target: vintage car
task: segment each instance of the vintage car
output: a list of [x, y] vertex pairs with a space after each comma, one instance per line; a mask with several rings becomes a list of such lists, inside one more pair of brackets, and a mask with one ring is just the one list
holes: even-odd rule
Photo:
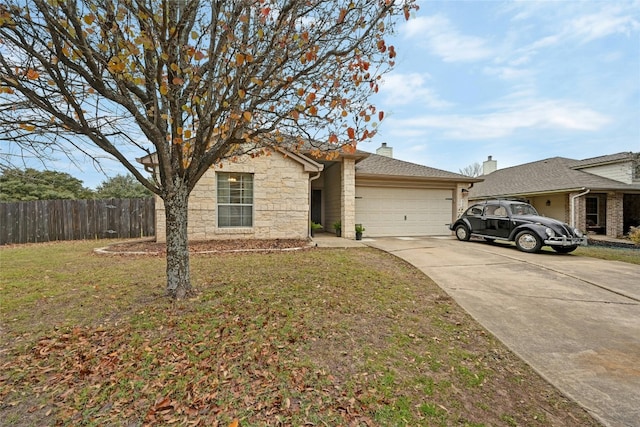
[[495, 240], [513, 241], [518, 249], [525, 252], [538, 252], [544, 244], [551, 247], [558, 253], [568, 253], [574, 251], [578, 246], [587, 244], [587, 239], [582, 232], [558, 220], [539, 215], [535, 208], [529, 204], [517, 201], [495, 200], [472, 205], [449, 227], [460, 241], [468, 241], [472, 236], [479, 237], [491, 242]]

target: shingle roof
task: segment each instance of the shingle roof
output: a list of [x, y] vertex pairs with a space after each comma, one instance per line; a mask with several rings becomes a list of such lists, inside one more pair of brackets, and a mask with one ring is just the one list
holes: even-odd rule
[[575, 169], [575, 167], [581, 165], [582, 161], [560, 157], [555, 157], [543, 160], [503, 169], [499, 169], [487, 175], [483, 175], [484, 181], [475, 184], [470, 190], [469, 197], [473, 199], [495, 197], [502, 197], [560, 191], [569, 191], [584, 188], [595, 190], [623, 190], [627, 189], [640, 190], [640, 185], [630, 185]]
[[632, 152], [622, 152], [614, 154], [595, 157], [578, 161], [574, 167], [575, 168], [580, 168], [602, 164], [608, 164], [620, 162], [625, 161], [633, 161], [639, 155]]
[[441, 179], [456, 180], [467, 182], [477, 182], [478, 178], [472, 178], [455, 173], [392, 158], [376, 154], [371, 154], [367, 157], [356, 164], [356, 176], [361, 175], [374, 175], [404, 177], [435, 178]]

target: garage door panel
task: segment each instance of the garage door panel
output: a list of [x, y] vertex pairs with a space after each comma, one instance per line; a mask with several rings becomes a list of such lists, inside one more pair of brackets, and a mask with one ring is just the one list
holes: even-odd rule
[[356, 222], [365, 225], [367, 235], [374, 236], [402, 236], [439, 235], [450, 234], [446, 224], [451, 223], [452, 207], [452, 190], [412, 189], [372, 187], [356, 187]]

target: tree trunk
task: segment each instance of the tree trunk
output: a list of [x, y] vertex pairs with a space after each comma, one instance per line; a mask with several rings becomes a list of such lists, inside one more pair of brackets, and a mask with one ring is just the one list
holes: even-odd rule
[[186, 184], [177, 185], [174, 191], [164, 199], [165, 210], [166, 214], [166, 246], [167, 250], [166, 254], [167, 268], [167, 294], [174, 299], [182, 299], [189, 296], [192, 292], [190, 280], [190, 264], [188, 244], [188, 200], [189, 194]]

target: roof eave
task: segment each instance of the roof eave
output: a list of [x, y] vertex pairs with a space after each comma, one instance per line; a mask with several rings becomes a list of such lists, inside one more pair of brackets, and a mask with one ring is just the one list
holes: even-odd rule
[[572, 188], [553, 190], [546, 191], [526, 192], [514, 193], [502, 194], [480, 195], [476, 196], [471, 194], [469, 196], [469, 200], [491, 199], [510, 198], [515, 197], [536, 196], [552, 194], [556, 194], [569, 193], [579, 191], [584, 191], [586, 187], [575, 187], [577, 188]]
[[383, 178], [391, 180], [402, 181], [412, 180], [415, 181], [435, 181], [458, 182], [471, 183], [482, 182], [484, 179], [474, 178], [465, 178], [465, 179], [454, 177], [443, 177], [433, 176], [429, 177], [425, 176], [399, 175], [392, 175], [372, 173], [363, 173], [356, 171], [356, 178], [373, 179], [378, 179]]
[[303, 166], [305, 172], [320, 172], [324, 169], [324, 165], [315, 161], [312, 159], [302, 154], [289, 151], [279, 147], [274, 148], [286, 157], [288, 157], [299, 163]]
[[[276, 146], [276, 151], [286, 157], [288, 157], [302, 165], [305, 172], [313, 173], [316, 172], [320, 172], [324, 169], [324, 165], [315, 161], [312, 159], [301, 154], [292, 152]], [[147, 167], [154, 167], [158, 165], [157, 154], [153, 153], [140, 158], [136, 158], [137, 162], [142, 164]]]
[[[355, 159], [356, 163], [369, 157], [370, 153], [359, 151], [352, 153], [346, 153], [340, 150], [334, 150], [338, 154], [338, 158], [351, 159]], [[323, 159], [312, 155], [313, 150], [306, 150], [302, 152], [306, 157], [316, 159], [322, 160]], [[330, 151], [326, 151], [328, 153], [333, 153]], [[320, 152], [325, 153], [325, 151]]]

